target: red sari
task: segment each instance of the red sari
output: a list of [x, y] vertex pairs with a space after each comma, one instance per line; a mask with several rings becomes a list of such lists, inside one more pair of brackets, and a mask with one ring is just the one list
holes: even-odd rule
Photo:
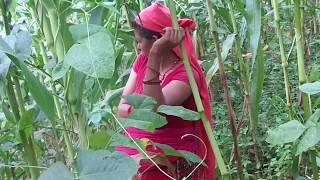
[[[180, 138], [186, 134], [194, 134], [201, 138], [204, 142], [208, 151], [205, 161], [208, 167], [201, 166], [196, 170], [191, 179], [198, 180], [213, 180], [215, 176], [215, 160], [214, 155], [201, 120], [197, 121], [186, 121], [174, 116], [166, 116], [168, 124], [158, 129], [153, 133], [133, 128], [129, 128], [127, 129], [131, 136], [138, 139], [147, 138], [154, 142], [168, 145], [177, 150], [186, 150], [195, 153], [202, 159], [205, 155], [205, 149], [199, 141], [193, 137]], [[136, 23], [137, 23], [147, 29], [161, 33], [163, 33], [163, 28], [172, 26], [172, 24], [169, 10], [161, 4], [155, 3], [142, 11], [136, 19]], [[207, 86], [203, 72], [195, 57], [190, 35], [191, 34], [187, 33], [183, 43], [185, 44], [188, 56], [199, 91], [205, 113], [211, 125], [213, 126], [213, 121], [211, 111], [210, 98]], [[137, 75], [136, 88], [134, 92], [137, 94], [143, 94], [143, 81], [145, 74], [147, 62], [147, 57], [141, 53], [137, 58], [134, 64], [133, 69]], [[139, 171], [140, 175], [137, 179], [144, 180], [165, 180], [169, 178], [162, 173], [150, 163], [141, 163]], [[162, 81], [161, 86], [163, 88], [172, 81], [177, 80], [189, 84], [189, 80], [183, 64], [181, 64], [170, 72]], [[181, 178], [187, 175], [193, 170], [194, 166], [188, 166], [183, 160], [173, 157], [168, 159], [172, 164], [177, 166], [177, 169], [183, 169], [177, 173]], [[195, 26], [194, 22], [188, 19], [179, 20], [179, 25], [184, 28], [186, 32], [196, 27]], [[192, 94], [181, 106], [194, 111], [197, 111], [196, 105]], [[130, 155], [134, 155], [138, 154], [138, 151], [134, 149], [121, 146], [116, 149]], [[179, 57], [182, 58], [182, 53], [178, 47], [171, 50]], [[147, 147], [147, 151], [151, 152], [162, 153], [160, 149], [154, 149], [151, 147]]]

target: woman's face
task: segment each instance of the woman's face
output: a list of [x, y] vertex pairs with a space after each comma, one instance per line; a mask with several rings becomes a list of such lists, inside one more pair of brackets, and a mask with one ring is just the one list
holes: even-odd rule
[[135, 37], [137, 41], [137, 47], [138, 51], [142, 53], [146, 56], [148, 56], [151, 48], [154, 42], [154, 40], [149, 40], [141, 36], [139, 32], [135, 31], [134, 30]]

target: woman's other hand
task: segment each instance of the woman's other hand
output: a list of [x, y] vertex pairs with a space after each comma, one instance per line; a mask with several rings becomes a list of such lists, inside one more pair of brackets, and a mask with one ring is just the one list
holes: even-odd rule
[[176, 47], [177, 46], [181, 43], [185, 36], [185, 32], [183, 28], [175, 29], [171, 27], [168, 27], [164, 29], [165, 32], [163, 36], [159, 39], [155, 41], [151, 49], [151, 51], [154, 50], [158, 52], [164, 52]]
[[117, 117], [122, 118], [128, 118], [129, 116], [129, 110], [131, 106], [128, 104], [122, 104], [122, 103], [118, 106]]

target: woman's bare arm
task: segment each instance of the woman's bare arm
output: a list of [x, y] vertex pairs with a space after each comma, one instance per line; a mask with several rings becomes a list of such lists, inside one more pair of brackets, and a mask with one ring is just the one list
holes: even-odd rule
[[[126, 96], [132, 94], [134, 91], [136, 83], [137, 75], [133, 70], [132, 70], [130, 74], [129, 78], [125, 86], [122, 96]], [[130, 106], [125, 99], [121, 98], [118, 108], [117, 116], [123, 118], [125, 118], [129, 116], [128, 111], [130, 107]]]

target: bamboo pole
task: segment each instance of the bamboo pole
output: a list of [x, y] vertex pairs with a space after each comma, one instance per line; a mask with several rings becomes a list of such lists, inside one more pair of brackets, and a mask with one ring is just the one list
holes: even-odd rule
[[286, 59], [285, 54], [283, 43], [282, 34], [281, 35], [280, 21], [279, 8], [279, 4], [277, 0], [272, 0], [272, 5], [274, 9], [274, 16], [276, 28], [276, 32], [279, 40], [280, 53], [284, 79], [286, 96], [287, 104], [289, 119], [292, 120], [292, 107], [290, 89], [290, 85], [288, 75], [288, 63]]
[[[222, 175], [225, 179], [230, 179], [228, 170], [227, 169], [216, 141], [213, 135], [213, 133], [207, 117], [206, 116], [204, 112], [204, 108], [199, 94], [199, 91], [196, 84], [191, 67], [191, 66], [188, 60], [188, 56], [185, 47], [186, 46], [182, 43], [180, 47], [181, 47], [182, 52], [183, 56], [183, 62], [187, 72], [190, 83], [191, 88], [196, 104], [198, 111], [201, 115], [201, 119], [203, 124], [205, 128], [206, 133], [210, 142], [212, 148], [215, 154], [215, 156], [217, 160], [218, 166]], [[175, 10], [175, 6], [172, 0], [166, 0], [166, 4], [169, 8], [171, 13], [173, 25], [174, 28], [178, 29], [179, 27], [177, 20], [176, 12]]]

